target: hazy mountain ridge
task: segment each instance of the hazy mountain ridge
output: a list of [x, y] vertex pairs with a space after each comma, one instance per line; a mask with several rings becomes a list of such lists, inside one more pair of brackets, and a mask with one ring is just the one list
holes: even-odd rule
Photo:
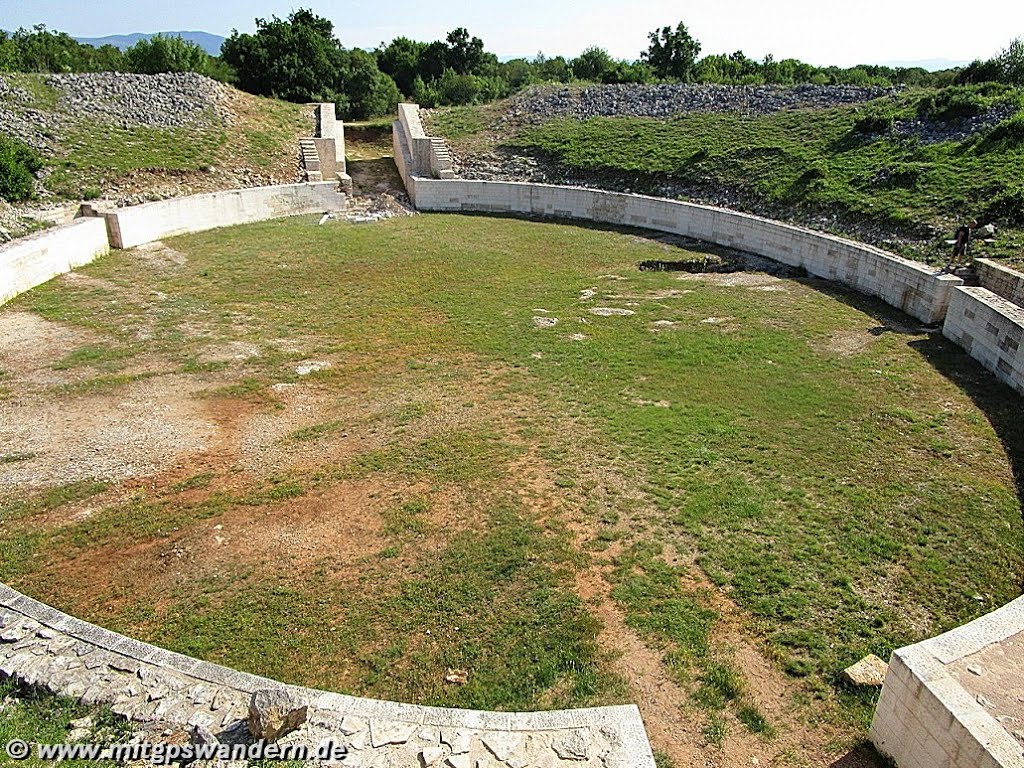
[[164, 31], [166, 32], [118, 34], [92, 38], [84, 37], [75, 37], [78, 42], [98, 47], [104, 45], [113, 45], [121, 50], [125, 50], [141, 40], [151, 38], [158, 34], [166, 36], [177, 36], [197, 44], [210, 55], [219, 55], [221, 46], [226, 38], [215, 34], [201, 31]]

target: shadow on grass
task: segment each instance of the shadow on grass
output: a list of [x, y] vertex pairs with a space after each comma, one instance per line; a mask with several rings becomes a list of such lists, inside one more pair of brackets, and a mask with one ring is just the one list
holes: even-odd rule
[[897, 333], [918, 336], [927, 330], [927, 338], [916, 338], [908, 342], [908, 346], [914, 349], [938, 372], [961, 389], [984, 414], [998, 436], [1010, 463], [1016, 494], [1024, 507], [1024, 431], [1020, 427], [1021, 398], [1016, 392], [999, 380], [958, 346], [941, 335], [940, 330], [935, 328], [924, 329], [918, 321], [878, 300], [825, 281], [810, 280], [816, 289], [878, 320], [880, 325], [869, 331], [876, 336], [886, 333]]
[[892, 762], [881, 756], [870, 742], [865, 741], [841, 757], [831, 763], [828, 768], [885, 768], [892, 765]]

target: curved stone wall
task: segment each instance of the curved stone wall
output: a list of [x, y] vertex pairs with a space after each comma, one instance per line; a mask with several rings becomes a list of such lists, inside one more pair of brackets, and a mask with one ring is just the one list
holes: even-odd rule
[[556, 768], [654, 768], [655, 763], [638, 709], [633, 705], [530, 713], [486, 712], [401, 704], [291, 686], [184, 656], [143, 643], [76, 619], [0, 584], [0, 674], [93, 704], [108, 704], [116, 712], [139, 722], [158, 721], [183, 727], [200, 726], [216, 734], [230, 730], [246, 719], [250, 697], [257, 690], [286, 689], [309, 708], [307, 725], [289, 740], [318, 744], [327, 737], [350, 750], [342, 765], [361, 766], [476, 768], [480, 766], [532, 766]]
[[[410, 132], [410, 125], [421, 133], [418, 116], [412, 117], [413, 105], [400, 105], [405, 108], [393, 127], [393, 141], [397, 165], [410, 197], [418, 210], [448, 212], [466, 211], [583, 220], [666, 232], [739, 249], [806, 270], [809, 274], [846, 285], [855, 290], [878, 298], [927, 324], [941, 324], [950, 301], [952, 288], [963, 283], [960, 278], [867, 245], [819, 232], [731, 210], [659, 198], [576, 187], [527, 183], [439, 179], [426, 176], [423, 170], [430, 162], [414, 155], [424, 137]], [[423, 152], [429, 154], [429, 146], [423, 145]]]
[[966, 351], [999, 379], [1024, 396], [1024, 352], [1020, 349], [1024, 340], [1024, 308], [983, 286], [956, 287], [943, 326], [943, 334]]
[[275, 218], [314, 213], [345, 211], [348, 198], [340, 192], [338, 181], [238, 189], [176, 198], [100, 212], [87, 205], [82, 207], [86, 216], [70, 223], [0, 245], [0, 305], [20, 294], [59, 275], [86, 264], [113, 248], [129, 248], [166, 237]]
[[102, 219], [79, 219], [74, 222], [0, 245], [0, 305], [20, 294], [61, 274], [89, 263], [109, 250], [107, 232]]
[[313, 213], [345, 211], [347, 198], [339, 191], [338, 181], [330, 181], [239, 189], [175, 198], [104, 212], [111, 246], [115, 248], [129, 248], [166, 237], [276, 218]]

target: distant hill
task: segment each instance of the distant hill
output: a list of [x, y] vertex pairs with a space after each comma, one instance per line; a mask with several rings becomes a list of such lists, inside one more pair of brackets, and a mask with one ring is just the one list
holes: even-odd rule
[[79, 42], [97, 47], [108, 44], [124, 50], [130, 47], [141, 40], [153, 38], [157, 33], [167, 36], [176, 36], [197, 44], [210, 55], [219, 55], [221, 46], [226, 38], [218, 35], [200, 31], [169, 31], [156, 33], [137, 33], [114, 35], [95, 38], [76, 37], [75, 39]]
[[962, 60], [953, 60], [941, 58], [934, 59], [905, 61], [895, 61], [881, 62], [886, 66], [901, 68], [911, 68], [920, 67], [932, 72], [936, 71], [963, 67], [968, 65], [971, 62]]

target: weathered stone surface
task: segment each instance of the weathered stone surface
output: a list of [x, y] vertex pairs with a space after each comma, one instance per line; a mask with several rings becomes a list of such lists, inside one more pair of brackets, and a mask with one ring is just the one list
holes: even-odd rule
[[439, 763], [445, 755], [445, 750], [440, 747], [429, 747], [422, 750], [419, 755], [420, 762], [423, 768], [429, 768]]
[[446, 729], [441, 731], [440, 738], [441, 742], [450, 748], [452, 754], [464, 754], [469, 752], [471, 747], [473, 734], [471, 731], [459, 729], [453, 730]]
[[520, 745], [522, 738], [519, 734], [505, 731], [503, 732], [487, 732], [481, 735], [481, 739], [483, 743], [493, 754], [498, 760], [504, 761], [508, 760]]
[[[255, 687], [262, 679], [170, 654], [65, 617], [60, 626], [74, 626], [72, 634], [40, 638], [40, 624], [25, 616], [23, 620], [5, 620], [5, 631], [17, 628], [20, 641], [0, 646], [0, 667], [8, 668], [15, 679], [37, 682], [55, 692], [110, 707], [114, 712], [143, 725], [140, 734], [174, 734], [173, 738], [241, 744], [252, 736], [318, 745], [325, 737], [348, 748], [348, 756], [330, 765], [366, 768], [475, 768], [600, 768], [609, 751], [595, 729], [579, 728], [580, 734], [593, 734], [600, 744], [577, 745], [572, 729], [557, 730], [559, 726], [587, 722], [591, 712], [526, 714], [433, 709], [297, 689]], [[601, 725], [614, 721], [643, 733], [635, 707], [595, 710]], [[632, 740], [633, 768], [654, 768], [646, 740]], [[32, 602], [0, 584], [0, 602], [5, 607]], [[565, 754], [591, 754], [589, 764], [577, 759], [562, 760], [551, 747], [555, 737], [562, 739]], [[71, 728], [73, 738], [85, 740], [93, 735], [85, 728]], [[252, 721], [248, 705], [256, 704], [258, 721]], [[51, 622], [53, 610], [40, 606], [41, 611]]]
[[409, 741], [420, 727], [414, 723], [408, 723], [370, 720], [370, 744], [375, 748], [391, 744], [403, 744]]
[[591, 755], [591, 735], [587, 729], [575, 729], [555, 739], [552, 746], [557, 755], [565, 760], [582, 761], [589, 760]]
[[248, 716], [249, 729], [254, 738], [274, 741], [299, 727], [306, 721], [308, 712], [306, 703], [284, 689], [262, 689], [254, 692], [250, 701]]
[[843, 674], [845, 679], [855, 685], [870, 687], [882, 687], [888, 667], [885, 661], [873, 654], [871, 654], [844, 670]]

